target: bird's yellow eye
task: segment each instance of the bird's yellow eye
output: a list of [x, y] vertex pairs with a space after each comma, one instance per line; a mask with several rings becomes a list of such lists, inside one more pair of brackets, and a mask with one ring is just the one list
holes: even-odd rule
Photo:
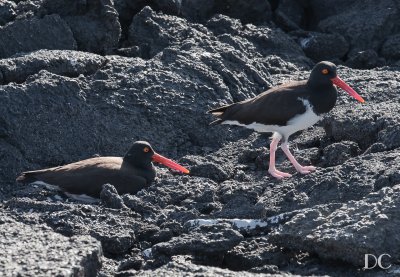
[[149, 152], [151, 150], [147, 147], [146, 146], [143, 150], [145, 153]]
[[329, 73], [329, 70], [325, 68], [326, 69], [322, 69], [322, 74], [324, 74], [325, 75]]

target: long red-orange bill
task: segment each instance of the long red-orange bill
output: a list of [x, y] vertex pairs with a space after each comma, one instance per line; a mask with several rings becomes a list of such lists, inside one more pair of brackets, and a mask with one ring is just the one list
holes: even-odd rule
[[155, 153], [154, 153], [152, 157], [152, 161], [160, 163], [172, 169], [188, 174], [189, 172], [189, 170], [182, 166], [167, 158], [159, 154]]
[[336, 85], [344, 90], [349, 94], [360, 102], [363, 103], [366, 101], [358, 94], [348, 85], [341, 79], [337, 76], [337, 77], [331, 79], [332, 82]]

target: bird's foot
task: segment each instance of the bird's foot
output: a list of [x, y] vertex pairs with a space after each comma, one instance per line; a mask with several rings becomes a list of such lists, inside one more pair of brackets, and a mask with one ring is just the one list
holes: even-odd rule
[[275, 168], [269, 168], [268, 172], [274, 177], [278, 179], [282, 179], [287, 177], [291, 177], [292, 175], [288, 173], [280, 171]]
[[306, 174], [311, 173], [311, 172], [316, 170], [316, 167], [312, 166], [299, 166], [295, 168], [297, 169], [296, 170], [301, 173], [304, 174]]

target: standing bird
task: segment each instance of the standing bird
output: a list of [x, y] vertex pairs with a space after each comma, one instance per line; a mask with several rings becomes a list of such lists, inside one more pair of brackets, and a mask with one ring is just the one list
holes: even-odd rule
[[143, 188], [148, 187], [155, 178], [156, 171], [151, 161], [157, 162], [171, 168], [186, 173], [190, 173], [187, 169], [172, 161], [156, 153], [148, 142], [142, 141], [135, 141], [124, 157], [100, 157], [92, 158], [61, 166], [39, 170], [23, 172], [17, 179], [18, 182], [29, 183], [40, 181], [52, 186], [55, 186], [69, 194], [84, 194], [89, 196], [98, 198], [102, 189], [103, 184], [110, 183], [116, 188], [119, 194], [123, 194], [127, 193], [134, 194]]
[[308, 80], [293, 82], [272, 88], [261, 94], [251, 99], [246, 100], [229, 105], [207, 111], [218, 118], [210, 124], [227, 124], [243, 126], [258, 132], [272, 132], [273, 134], [270, 146], [270, 152], [269, 173], [273, 176], [279, 179], [292, 176], [290, 174], [277, 170], [275, 164], [275, 154], [279, 141], [283, 139], [281, 148], [298, 172], [306, 174], [317, 169], [313, 166], [301, 166], [289, 150], [288, 140], [291, 135], [296, 132], [307, 128], [313, 125], [321, 119], [322, 114], [329, 112], [335, 105], [337, 98], [337, 90], [335, 85], [340, 87], [362, 103], [366, 101], [349, 86], [337, 76], [337, 72], [335, 64], [326, 61], [322, 61], [315, 65]]

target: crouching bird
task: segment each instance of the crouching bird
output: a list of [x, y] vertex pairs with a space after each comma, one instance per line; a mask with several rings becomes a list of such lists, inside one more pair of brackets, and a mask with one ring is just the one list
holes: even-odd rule
[[335, 105], [337, 98], [337, 90], [335, 85], [340, 87], [353, 97], [362, 103], [366, 101], [349, 86], [337, 76], [337, 70], [335, 64], [324, 61], [317, 64], [312, 70], [308, 80], [293, 82], [272, 88], [253, 98], [226, 106], [221, 107], [207, 111], [218, 118], [210, 124], [227, 124], [243, 126], [258, 132], [273, 132], [270, 150], [269, 173], [276, 178], [290, 177], [291, 175], [276, 169], [275, 160], [275, 154], [279, 142], [282, 138], [281, 148], [298, 172], [306, 174], [317, 169], [313, 166], [301, 166], [289, 150], [288, 140], [291, 135], [296, 132], [307, 128], [318, 122], [323, 114], [329, 112]]
[[116, 188], [119, 194], [123, 194], [127, 193], [134, 194], [143, 188], [148, 187], [156, 177], [156, 170], [151, 162], [158, 162], [168, 167], [184, 173], [190, 173], [187, 169], [171, 160], [164, 157], [156, 153], [148, 142], [142, 141], [135, 141], [124, 157], [96, 157], [56, 167], [32, 171], [23, 172], [17, 179], [18, 182], [29, 183], [40, 181], [48, 185], [57, 187], [65, 192], [69, 196], [79, 195], [83, 194], [92, 197], [98, 198], [102, 189], [103, 184], [110, 183]]

